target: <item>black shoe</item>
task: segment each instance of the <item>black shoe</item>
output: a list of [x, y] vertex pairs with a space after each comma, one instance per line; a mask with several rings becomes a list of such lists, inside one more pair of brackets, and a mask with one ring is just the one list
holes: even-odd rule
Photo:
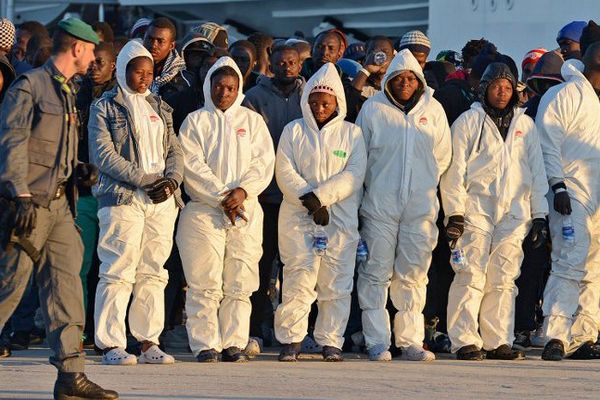
[[0, 345], [0, 358], [4, 358], [9, 357], [12, 355], [10, 347], [7, 345]]
[[559, 361], [563, 359], [565, 355], [564, 345], [563, 345], [562, 341], [555, 339], [551, 339], [545, 346], [541, 356], [542, 360], [555, 361]]
[[210, 350], [204, 350], [199, 353], [196, 357], [196, 358], [198, 362], [209, 363], [215, 363], [219, 361], [218, 354], [217, 350], [212, 349], [208, 349]]
[[527, 351], [531, 350], [532, 346], [531, 338], [531, 333], [528, 331], [523, 331], [521, 332], [516, 332], [515, 335], [515, 339], [512, 346], [514, 350], [515, 349], [523, 351]]
[[524, 360], [525, 358], [524, 352], [520, 350], [512, 349], [508, 344], [504, 344], [493, 350], [486, 352], [486, 359], [503, 360]]
[[230, 347], [223, 350], [221, 356], [223, 362], [245, 362], [250, 361], [248, 357], [240, 348], [234, 347]]
[[342, 351], [338, 348], [331, 346], [323, 346], [322, 353], [324, 361], [331, 362], [340, 362], [344, 360], [342, 353]]
[[301, 350], [301, 343], [292, 343], [290, 344], [284, 344], [281, 350], [279, 355], [278, 360], [282, 362], [296, 362]]
[[87, 350], [94, 350], [95, 348], [94, 334], [84, 333], [83, 338], [83, 348]]
[[106, 390], [88, 379], [84, 373], [71, 373], [59, 372], [54, 389], [54, 399], [62, 400], [87, 399], [118, 399], [119, 397], [117, 392], [110, 390]]
[[26, 331], [14, 331], [10, 339], [10, 346], [13, 351], [27, 350], [29, 346], [30, 342], [30, 332]]
[[464, 346], [459, 349], [456, 354], [457, 360], [480, 361], [485, 358], [485, 353], [475, 345], [467, 345], [469, 346]]
[[576, 360], [583, 360], [600, 359], [600, 345], [596, 344], [591, 341], [585, 343], [580, 347], [571, 355], [568, 358]]
[[[45, 331], [42, 329], [38, 329], [37, 327], [33, 327], [35, 328], [30, 332], [29, 341], [29, 345], [39, 345], [43, 344], [44, 340], [46, 337]], [[93, 339], [93, 335], [92, 333], [92, 337]]]

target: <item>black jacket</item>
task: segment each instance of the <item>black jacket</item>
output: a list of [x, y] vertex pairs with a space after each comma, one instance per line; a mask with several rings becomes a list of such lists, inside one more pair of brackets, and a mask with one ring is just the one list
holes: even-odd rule
[[[303, 116], [300, 102], [305, 82], [303, 78], [297, 79], [295, 89], [286, 97], [273, 83], [271, 78], [264, 76], [260, 76], [256, 86], [251, 89], [246, 93], [242, 105], [260, 114], [266, 122], [276, 150], [284, 127], [290, 122]], [[275, 178], [273, 179], [267, 188], [259, 197], [259, 201], [274, 204], [279, 204], [283, 201], [283, 196], [277, 185]]]
[[173, 125], [176, 136], [179, 134], [179, 130], [185, 119], [189, 114], [203, 107], [205, 101], [201, 85], [198, 87], [194, 86], [185, 88], [180, 91], [174, 91], [162, 96], [166, 103], [170, 105], [173, 110], [172, 116], [173, 118]]
[[461, 114], [469, 109], [471, 105], [476, 99], [476, 93], [466, 80], [460, 79], [452, 79], [445, 82], [442, 87], [434, 92], [434, 98], [440, 102], [446, 114], [449, 125], [452, 125], [453, 123]]
[[[80, 162], [89, 162], [88, 131], [88, 126], [90, 111], [90, 107], [93, 101], [101, 97], [103, 93], [110, 90], [116, 86], [116, 80], [114, 77], [106, 83], [99, 85], [94, 85], [93, 81], [88, 77], [84, 77], [80, 84], [79, 90], [77, 94], [76, 103], [80, 121], [79, 134], [79, 141], [78, 158]], [[91, 196], [91, 188], [78, 186], [79, 192], [81, 196]]]

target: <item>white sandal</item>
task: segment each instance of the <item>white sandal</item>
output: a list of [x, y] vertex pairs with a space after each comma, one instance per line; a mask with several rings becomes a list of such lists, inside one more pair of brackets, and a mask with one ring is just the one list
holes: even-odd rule
[[173, 356], [167, 354], [160, 349], [158, 345], [153, 345], [146, 351], [141, 353], [138, 362], [141, 364], [147, 363], [150, 364], [172, 364], [176, 361]]
[[127, 353], [124, 348], [114, 348], [109, 351], [103, 355], [102, 360], [103, 365], [133, 365], [137, 364], [137, 359], [135, 355]]
[[247, 345], [245, 349], [244, 348], [244, 353], [250, 358], [254, 358], [262, 353], [263, 341], [261, 338], [255, 337], [250, 337]]

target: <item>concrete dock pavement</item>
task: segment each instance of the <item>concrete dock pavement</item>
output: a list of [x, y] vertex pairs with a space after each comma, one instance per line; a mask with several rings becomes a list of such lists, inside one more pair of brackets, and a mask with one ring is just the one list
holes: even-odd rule
[[[387, 363], [368, 362], [365, 355], [345, 353], [346, 361], [341, 363], [324, 363], [319, 355], [303, 355], [298, 363], [281, 363], [277, 361], [278, 349], [274, 348], [248, 363], [242, 364], [221, 363], [215, 364], [198, 364], [190, 353], [172, 353], [178, 361], [173, 365], [103, 366], [99, 356], [88, 353], [86, 372], [91, 379], [105, 387], [118, 391], [122, 399], [210, 399], [227, 400], [250, 399], [424, 399], [568, 399], [600, 399], [600, 361], [576, 361], [546, 362], [540, 360], [540, 351], [529, 352], [527, 360], [511, 362], [486, 360], [481, 362], [456, 361], [452, 356], [441, 354], [435, 362], [423, 363], [397, 360]], [[49, 349], [38, 347], [28, 350], [14, 352], [12, 357], [0, 359], [0, 399], [51, 399], [56, 370], [47, 361]]]

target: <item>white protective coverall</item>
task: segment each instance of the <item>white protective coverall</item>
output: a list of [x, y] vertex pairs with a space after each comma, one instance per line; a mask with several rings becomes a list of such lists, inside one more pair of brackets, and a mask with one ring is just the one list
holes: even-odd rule
[[[101, 262], [95, 304], [95, 342], [99, 348], [126, 347], [126, 334], [125, 319], [130, 298], [134, 294], [129, 310], [129, 327], [133, 336], [139, 341], [148, 341], [158, 344], [160, 335], [164, 327], [164, 289], [168, 281], [168, 271], [163, 267], [172, 250], [174, 224], [179, 209], [173, 196], [161, 203], [155, 205], [141, 188], [134, 193], [132, 204], [102, 207], [98, 212], [99, 228], [98, 255]], [[139, 42], [131, 41], [121, 50], [116, 63], [116, 77], [136, 132], [136, 140], [139, 146], [139, 167], [147, 174], [162, 173], [165, 166], [163, 153], [167, 151], [162, 144], [167, 133], [163, 121], [152, 108], [146, 99], [150, 92], [142, 94], [134, 93], [126, 84], [126, 66], [135, 57], [146, 57], [152, 60], [152, 56]], [[104, 157], [103, 163], [110, 163], [112, 158], [121, 158], [117, 151], [97, 153], [94, 157]], [[116, 132], [105, 132], [106, 136]], [[100, 179], [103, 173], [101, 168]]]
[[561, 72], [566, 83], [551, 88], [542, 98], [536, 122], [539, 130], [546, 171], [551, 186], [561, 181], [565, 183], [571, 201], [572, 211], [571, 216], [575, 232], [575, 243], [571, 247], [562, 240], [562, 216], [552, 208], [553, 196], [549, 196], [551, 203], [549, 219], [553, 246], [552, 253], [552, 270], [545, 289], [543, 305], [544, 321], [544, 336], [549, 339], [560, 339], [568, 350], [574, 350], [587, 341], [596, 341], [600, 319], [600, 213], [599, 209], [600, 195], [600, 105], [596, 92], [582, 73], [584, 64], [577, 60], [569, 60], [563, 64]]
[[427, 273], [438, 235], [436, 221], [439, 209], [437, 190], [439, 178], [451, 162], [451, 144], [450, 131], [443, 108], [433, 97], [433, 91], [427, 86], [421, 67], [409, 50], [402, 50], [394, 57], [382, 82], [382, 88], [386, 87], [389, 81], [403, 71], [412, 71], [424, 86], [424, 92], [414, 107], [406, 114], [393, 104], [383, 90], [367, 100], [358, 116], [357, 123], [362, 128], [368, 153], [367, 169], [364, 186], [365, 190], [360, 210], [362, 226], [360, 234], [368, 245], [369, 259], [359, 267], [358, 294], [362, 312], [363, 332], [368, 350], [375, 346], [389, 348], [391, 343], [390, 322], [386, 307], [388, 292], [397, 312], [394, 319], [395, 342], [398, 347], [406, 348], [412, 345], [422, 348], [424, 337], [424, 318], [422, 314], [426, 298]]
[[[249, 338], [249, 323], [251, 311], [250, 296], [259, 286], [258, 263], [262, 253], [262, 237], [263, 213], [257, 197], [267, 187], [273, 176], [275, 157], [272, 140], [263, 118], [257, 113], [241, 106], [243, 98], [241, 86], [234, 104], [224, 112], [214, 106], [211, 97], [211, 76], [219, 68], [229, 66], [237, 72], [240, 84], [244, 80], [234, 61], [228, 57], [222, 57], [210, 68], [203, 87], [205, 104], [203, 108], [188, 115], [180, 130], [180, 139], [184, 153], [185, 172], [184, 177], [185, 189], [191, 200], [185, 207], [181, 214], [176, 238], [188, 287], [186, 299], [187, 329], [192, 352], [196, 355], [201, 351], [212, 349], [219, 351], [231, 347], [245, 348]], [[245, 226], [226, 229], [224, 222], [224, 213], [221, 203], [228, 191], [238, 187], [243, 188], [248, 193], [244, 204], [249, 223]]]
[[514, 313], [515, 301], [518, 291], [514, 282], [520, 274], [520, 266], [523, 258], [522, 243], [530, 228], [532, 218], [545, 218], [548, 212], [548, 205], [545, 196], [548, 190], [538, 135], [533, 121], [524, 114], [524, 109], [516, 107], [505, 141], [492, 120], [479, 102], [475, 102], [469, 110], [460, 115], [452, 126], [453, 155], [452, 164], [442, 178], [440, 186], [444, 211], [447, 217], [457, 215], [465, 217], [464, 232], [454, 248], [464, 250], [466, 260], [464, 269], [453, 266], [456, 274], [449, 290], [447, 326], [453, 353], [468, 345], [474, 345], [485, 350], [493, 350], [504, 344], [511, 345], [514, 339]]
[[[343, 334], [349, 317], [356, 251], [358, 240], [358, 210], [366, 165], [366, 153], [361, 131], [359, 127], [344, 120], [346, 113], [346, 104], [343, 86], [334, 64], [327, 63], [310, 78], [304, 89], [301, 101], [303, 118], [291, 122], [284, 128], [278, 147], [276, 166], [276, 179], [284, 197], [279, 216], [279, 226], [286, 228], [279, 230], [279, 246], [283, 269], [283, 300], [275, 313], [275, 334], [279, 342], [286, 344], [301, 342], [307, 334], [309, 312], [314, 301], [318, 300], [318, 313], [314, 333], [315, 341], [322, 346], [331, 346], [341, 349], [344, 342]], [[316, 225], [298, 197], [313, 191], [329, 212], [329, 223], [325, 228], [329, 240], [326, 253], [323, 257], [316, 255], [312, 247], [312, 234]], [[319, 130], [309, 105], [308, 100], [311, 90], [321, 84], [333, 89], [337, 98], [337, 116]]]

